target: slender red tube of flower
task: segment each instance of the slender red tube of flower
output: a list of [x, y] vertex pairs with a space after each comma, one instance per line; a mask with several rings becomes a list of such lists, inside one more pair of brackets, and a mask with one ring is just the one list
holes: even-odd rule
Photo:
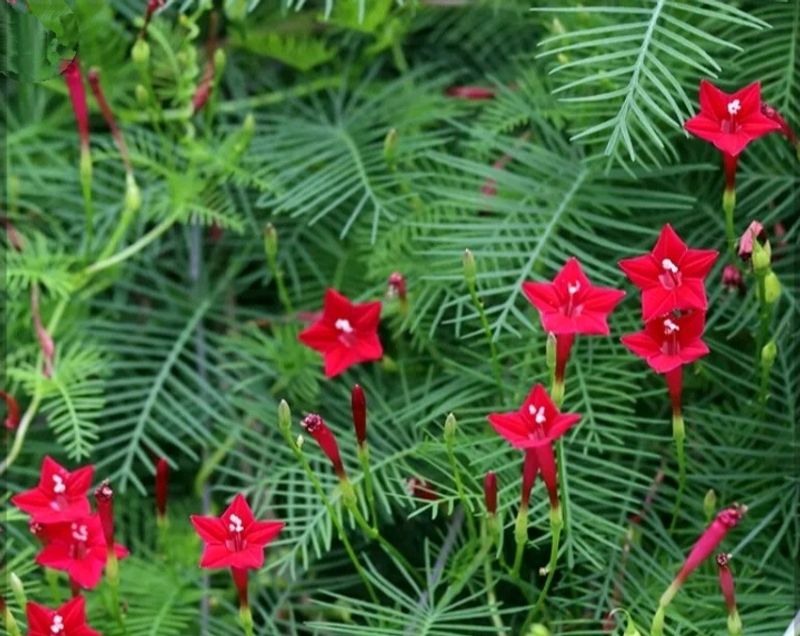
[[90, 148], [88, 111], [86, 98], [79, 58], [75, 56], [72, 60], [62, 62], [61, 71], [66, 83], [75, 117], [80, 141], [80, 176], [86, 216], [86, 248], [90, 248], [93, 232], [93, 215], [91, 186], [92, 176], [92, 162]]
[[728, 613], [727, 625], [730, 636], [741, 636], [742, 632], [742, 623], [737, 608], [735, 596], [735, 588], [733, 576], [729, 566], [731, 555], [726, 553], [719, 553], [716, 558], [718, 569], [720, 587], [723, 595]]
[[108, 481], [104, 480], [98, 488], [94, 491], [94, 495], [98, 513], [107, 550], [107, 557], [105, 571], [111, 592], [112, 611], [118, 623], [122, 626], [123, 620], [119, 600], [119, 566], [114, 544], [114, 514], [113, 505], [114, 493]]
[[670, 604], [681, 587], [695, 569], [703, 563], [717, 548], [731, 529], [735, 528], [747, 511], [747, 507], [743, 505], [735, 505], [720, 512], [700, 537], [692, 548], [677, 576], [662, 596], [651, 629], [651, 636], [662, 636], [666, 607]]
[[163, 525], [166, 520], [169, 479], [169, 465], [166, 459], [162, 457], [157, 460], [156, 469], [155, 485], [156, 507], [157, 521], [159, 525]]
[[10, 431], [15, 430], [19, 424], [20, 420], [20, 415], [18, 403], [14, 397], [3, 391], [0, 391], [0, 397], [2, 397], [6, 404], [7, 411], [5, 421], [5, 428]]

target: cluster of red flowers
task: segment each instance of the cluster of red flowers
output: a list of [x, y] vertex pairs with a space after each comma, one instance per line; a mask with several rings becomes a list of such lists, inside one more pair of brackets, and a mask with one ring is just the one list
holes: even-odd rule
[[94, 474], [94, 466], [86, 466], [70, 472], [47, 455], [42, 464], [38, 486], [14, 496], [11, 500], [16, 507], [30, 516], [30, 530], [42, 542], [42, 548], [35, 561], [42, 566], [68, 573], [76, 598], [54, 611], [32, 602], [27, 607], [30, 636], [44, 636], [62, 632], [89, 636], [97, 633], [85, 625], [85, 608], [79, 589], [91, 589], [97, 586], [110, 559], [122, 559], [129, 554], [124, 546], [114, 543], [113, 530], [112, 490], [105, 481], [96, 491], [97, 511], [93, 514], [87, 494]]
[[641, 256], [620, 261], [619, 265], [631, 282], [641, 290], [642, 316], [645, 325], [642, 331], [624, 336], [621, 341], [633, 353], [643, 358], [656, 373], [664, 374], [667, 380], [673, 405], [673, 414], [679, 417], [681, 409], [682, 367], [708, 354], [709, 350], [702, 338], [708, 301], [704, 281], [718, 256], [718, 251], [689, 248], [668, 223], [663, 227], [658, 240], [650, 253]]

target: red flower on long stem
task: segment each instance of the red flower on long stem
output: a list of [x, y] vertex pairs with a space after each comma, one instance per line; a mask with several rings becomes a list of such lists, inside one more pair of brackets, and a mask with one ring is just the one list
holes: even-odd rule
[[620, 260], [619, 265], [631, 282], [642, 290], [642, 308], [643, 320], [647, 321], [677, 309], [694, 309], [705, 311], [707, 307], [707, 300], [704, 281], [718, 256], [718, 251], [689, 248], [668, 223], [662, 229], [658, 240], [650, 253], [638, 257]]
[[693, 362], [709, 353], [708, 347], [701, 339], [705, 324], [705, 314], [698, 311], [680, 314], [671, 314], [648, 321], [643, 331], [623, 336], [621, 342], [634, 354], [643, 358], [654, 371], [663, 375], [682, 366]]
[[552, 508], [559, 508], [558, 498], [555, 460], [553, 454], [552, 443], [567, 432], [570, 428], [580, 420], [580, 415], [571, 413], [561, 413], [557, 408], [541, 384], [537, 384], [533, 388], [518, 411], [506, 413], [491, 413], [488, 418], [495, 431], [511, 443], [514, 447], [526, 450], [523, 484], [523, 506], [527, 506], [527, 495], [539, 471], [547, 487]]
[[108, 481], [104, 480], [98, 488], [96, 488], [94, 494], [97, 507], [97, 511], [100, 519], [104, 537], [107, 546], [114, 546], [114, 522], [113, 501], [114, 493]]
[[[92, 589], [99, 583], [108, 555], [108, 550], [101, 521], [99, 515], [95, 514], [72, 522], [58, 523], [44, 526], [43, 531], [45, 544], [35, 561], [46, 567], [66, 572], [74, 583], [83, 588]], [[125, 558], [129, 553], [125, 547], [115, 543], [113, 547], [115, 556], [119, 559]]]
[[54, 610], [34, 602], [28, 602], [26, 608], [28, 627], [28, 636], [100, 636], [102, 635], [87, 624], [85, 602], [85, 597], [77, 596]]
[[243, 569], [259, 569], [264, 565], [264, 547], [276, 538], [284, 526], [284, 522], [256, 520], [243, 494], [238, 494], [220, 517], [192, 515], [191, 521], [196, 531], [205, 544], [200, 564], [202, 568], [216, 569], [229, 567]]
[[522, 285], [523, 292], [527, 298], [538, 310], [543, 329], [556, 337], [555, 385], [557, 390], [562, 391], [566, 365], [576, 334], [593, 335], [609, 335], [608, 316], [625, 295], [624, 291], [603, 287], [594, 286], [584, 273], [579, 261], [570, 257], [551, 283], [541, 283], [527, 282]]
[[340, 480], [347, 480], [346, 473], [339, 450], [338, 444], [334, 435], [321, 416], [310, 412], [301, 422], [302, 427], [313, 437], [330, 461], [336, 474]]
[[323, 355], [325, 363], [325, 373], [327, 377], [334, 377], [353, 365], [382, 358], [383, 350], [377, 331], [380, 318], [381, 302], [353, 303], [334, 289], [327, 289], [325, 296], [322, 316], [313, 324], [299, 334], [300, 341], [307, 346], [318, 351]]
[[284, 527], [284, 522], [256, 520], [243, 494], [238, 494], [220, 517], [192, 515], [191, 522], [204, 543], [204, 548], [200, 563], [201, 568], [216, 569], [230, 567], [232, 576], [238, 592], [243, 620], [247, 623], [252, 623], [248, 600], [248, 570], [262, 568], [264, 561], [264, 551], [266, 546], [275, 539]]
[[89, 502], [86, 495], [93, 479], [94, 467], [90, 465], [70, 472], [47, 455], [41, 464], [39, 483], [37, 487], [16, 495], [10, 500], [17, 508], [30, 515], [34, 522], [45, 524], [71, 521], [75, 519], [88, 516], [91, 512]]
[[5, 402], [7, 411], [4, 423], [6, 430], [15, 430], [19, 424], [20, 420], [19, 407], [15, 398], [4, 391], [0, 391], [0, 396]]

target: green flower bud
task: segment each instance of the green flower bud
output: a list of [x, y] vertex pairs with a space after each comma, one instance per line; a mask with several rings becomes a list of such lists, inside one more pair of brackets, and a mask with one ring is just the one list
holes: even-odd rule
[[220, 48], [217, 48], [214, 54], [214, 65], [215, 75], [218, 77], [222, 75], [226, 62], [226, 55], [224, 50]]
[[444, 435], [445, 441], [449, 444], [453, 442], [456, 433], [457, 423], [456, 419], [453, 413], [450, 413], [447, 417], [445, 422], [444, 429]]
[[771, 269], [766, 275], [764, 280], [765, 302], [770, 305], [774, 304], [779, 298], [781, 294], [781, 285], [777, 276]]
[[395, 128], [391, 128], [387, 133], [385, 137], [383, 151], [386, 164], [392, 169], [394, 169], [397, 137], [397, 131]]
[[125, 209], [131, 212], [135, 212], [141, 207], [142, 199], [141, 192], [132, 173], [128, 173], [126, 177]]
[[557, 339], [554, 333], [550, 332], [547, 336], [546, 345], [546, 366], [551, 373], [555, 371], [556, 366], [557, 346]]
[[143, 67], [149, 62], [150, 52], [149, 43], [142, 38], [138, 38], [133, 47], [132, 46], [131, 56], [134, 63], [138, 66]]
[[751, 259], [754, 272], [759, 273], [764, 273], [769, 269], [771, 262], [771, 247], [769, 241], [764, 242], [763, 244], [754, 238], [753, 243], [753, 247]]
[[304, 437], [302, 434], [298, 434], [296, 441], [296, 445], [298, 449], [302, 449], [304, 442]]
[[281, 400], [278, 407], [278, 426], [281, 431], [285, 433], [289, 431], [291, 427], [291, 412], [288, 404], [285, 400]]
[[527, 636], [551, 636], [551, 633], [547, 627], [540, 623], [533, 624]]
[[146, 107], [149, 102], [149, 95], [147, 90], [143, 84], [137, 84], [135, 88], [135, 94], [137, 102], [141, 107]]
[[275, 227], [270, 223], [268, 223], [265, 228], [264, 233], [264, 249], [268, 263], [273, 264], [276, 259], [278, 248], [278, 239]]
[[762, 365], [766, 368], [771, 368], [777, 356], [777, 346], [774, 340], [770, 340], [762, 349], [761, 353], [761, 357]]
[[11, 589], [17, 603], [20, 608], [24, 609], [27, 604], [27, 597], [22, 582], [16, 573], [13, 572], [8, 575], [8, 584]]
[[623, 636], [641, 636], [641, 634], [633, 620], [629, 618], [626, 629]]
[[706, 494], [703, 501], [703, 508], [706, 519], [709, 520], [713, 518], [716, 512], [717, 504], [717, 497], [716, 493], [713, 489], [709, 489]]
[[476, 264], [474, 255], [469, 249], [465, 249], [462, 260], [463, 264], [464, 276], [468, 286], [473, 289], [476, 281]]

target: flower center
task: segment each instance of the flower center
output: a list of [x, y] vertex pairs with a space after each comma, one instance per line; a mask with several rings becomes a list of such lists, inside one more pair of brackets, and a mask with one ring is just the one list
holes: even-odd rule
[[86, 542], [88, 539], [88, 530], [87, 526], [82, 524], [72, 523], [71, 526], [72, 536], [76, 541], [81, 542]]
[[335, 327], [340, 331], [346, 334], [352, 334], [354, 330], [349, 320], [345, 319], [337, 319], [335, 323]]
[[663, 272], [659, 277], [659, 280], [664, 288], [668, 290], [671, 290], [681, 285], [682, 280], [682, 276], [680, 271], [676, 264], [669, 258], [664, 258], [661, 263]]
[[63, 478], [59, 475], [53, 475], [52, 479], [54, 483], [53, 486], [53, 492], [57, 494], [65, 493], [66, 487]]
[[85, 558], [86, 554], [86, 543], [88, 540], [88, 528], [85, 524], [71, 523], [71, 534], [74, 541], [70, 547], [70, 558], [79, 560]]
[[567, 284], [568, 297], [564, 306], [564, 314], [568, 317], [581, 314], [582, 309], [582, 304], [577, 303], [576, 300], [578, 293], [581, 289], [581, 283], [578, 281], [574, 281]]
[[667, 355], [677, 355], [681, 346], [678, 341], [678, 333], [680, 330], [680, 326], [671, 319], [666, 317], [663, 322], [665, 338], [662, 348], [663, 353]]
[[546, 423], [547, 419], [544, 406], [537, 407], [533, 405], [529, 405], [528, 410], [537, 425], [541, 426]]
[[734, 99], [727, 104], [727, 110], [730, 115], [733, 116], [737, 115], [741, 110], [742, 107], [739, 99]]
[[228, 529], [231, 536], [225, 543], [227, 549], [231, 551], [241, 551], [245, 546], [245, 541], [242, 535], [244, 530], [242, 518], [235, 514], [230, 514], [228, 521]]
[[64, 630], [63, 618], [60, 614], [55, 614], [52, 619], [52, 622], [50, 628], [51, 633], [56, 634], [61, 634]]

